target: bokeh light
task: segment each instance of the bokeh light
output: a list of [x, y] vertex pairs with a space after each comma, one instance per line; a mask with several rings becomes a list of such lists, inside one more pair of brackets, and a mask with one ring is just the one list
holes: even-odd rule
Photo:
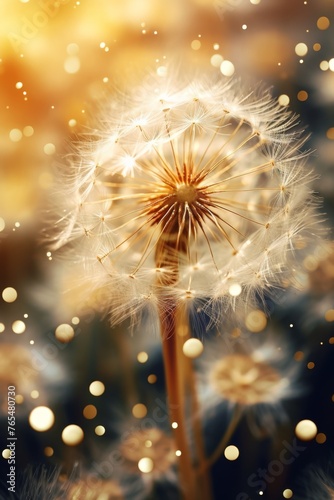
[[81, 427], [75, 424], [70, 424], [63, 429], [61, 436], [64, 443], [69, 446], [75, 446], [79, 444], [83, 441], [84, 437], [84, 433]]
[[13, 332], [17, 334], [21, 334], [25, 332], [26, 328], [26, 327], [25, 323], [21, 320], [17, 320], [12, 323], [12, 328]]
[[186, 357], [193, 359], [198, 358], [202, 353], [204, 349], [203, 343], [198, 339], [193, 338], [189, 338], [183, 345], [183, 352]]
[[317, 434], [317, 426], [312, 420], [306, 419], [299, 421], [295, 428], [295, 433], [298, 438], [304, 441], [309, 441], [313, 439], [314, 439]]
[[238, 458], [240, 453], [238, 447], [237, 447], [234, 445], [230, 445], [225, 448], [224, 453], [225, 458], [230, 461], [234, 461]]
[[144, 404], [140, 403], [138, 403], [132, 407], [132, 413], [134, 417], [139, 419], [144, 418], [147, 414], [147, 408]]
[[86, 419], [92, 419], [96, 417], [97, 413], [97, 408], [93, 405], [89, 404], [91, 405], [86, 405], [84, 409], [83, 410], [83, 414]]
[[71, 325], [67, 324], [61, 324], [56, 328], [55, 333], [55, 335], [58, 341], [63, 342], [61, 343], [66, 343], [70, 342], [73, 338], [75, 333], [73, 328]]
[[55, 417], [53, 411], [48, 407], [40, 406], [35, 408], [30, 412], [29, 419], [30, 426], [35, 430], [39, 432], [44, 432], [48, 430], [53, 426], [55, 421]]
[[16, 300], [18, 295], [16, 290], [12, 287], [6, 287], [2, 292], [2, 297], [5, 302], [10, 303], [14, 302]]
[[249, 312], [246, 318], [245, 324], [249, 331], [256, 333], [262, 332], [261, 331], [265, 328], [267, 324], [267, 320], [266, 316], [264, 312], [260, 310], [254, 310], [250, 312]]
[[143, 473], [148, 473], [152, 472], [154, 467], [154, 463], [152, 459], [148, 457], [144, 457], [138, 461], [138, 469]]
[[105, 388], [104, 384], [100, 381], [93, 381], [89, 386], [89, 392], [94, 396], [100, 396], [105, 392]]

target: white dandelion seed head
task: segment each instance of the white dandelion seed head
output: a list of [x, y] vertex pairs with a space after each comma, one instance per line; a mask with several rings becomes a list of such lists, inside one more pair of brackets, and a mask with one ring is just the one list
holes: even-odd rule
[[[103, 309], [112, 314], [114, 323], [139, 312], [147, 303], [157, 305], [167, 297], [178, 301], [184, 292], [192, 289], [194, 298], [208, 301], [208, 310], [235, 308], [270, 289], [293, 282], [292, 266], [320, 234], [311, 188], [312, 175], [305, 163], [306, 153], [300, 152], [305, 140], [296, 127], [296, 118], [277, 103], [266, 90], [243, 91], [238, 80], [223, 81], [198, 78], [184, 84], [171, 77], [146, 79], [142, 86], [111, 100], [91, 135], [78, 144], [58, 188], [56, 228], [53, 238], [53, 249], [66, 247], [69, 260], [83, 270], [88, 294], [98, 289]], [[238, 294], [228, 293], [233, 282], [240, 286]]]

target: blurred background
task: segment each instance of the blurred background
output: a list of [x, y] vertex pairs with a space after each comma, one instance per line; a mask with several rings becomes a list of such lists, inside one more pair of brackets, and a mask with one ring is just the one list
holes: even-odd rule
[[[177, 498], [175, 474], [164, 475], [163, 480], [149, 482], [143, 471], [134, 479], [111, 457], [129, 429], [141, 427], [159, 411], [161, 430], [167, 429], [163, 371], [159, 342], [147, 329], [130, 334], [126, 325], [111, 329], [106, 319], [100, 317], [89, 304], [77, 304], [63, 297], [57, 279], [62, 267], [41, 242], [54, 165], [62, 162], [70, 143], [91, 121], [106, 96], [112, 99], [114, 90], [124, 83], [137, 86], [149, 71], [163, 74], [170, 64], [178, 66], [180, 72], [192, 71], [207, 72], [215, 68], [224, 78], [234, 76], [257, 85], [260, 81], [269, 86], [282, 107], [288, 106], [297, 113], [311, 135], [307, 146], [312, 150], [310, 163], [318, 175], [314, 188], [323, 198], [328, 227], [332, 227], [334, 195], [334, 5], [333, 0], [143, 0], [98, 0], [0, 0], [0, 292], [0, 372], [1, 464], [2, 498], [6, 499], [6, 476], [9, 467], [6, 453], [8, 384], [16, 386], [16, 470], [23, 472], [29, 464], [40, 478], [42, 463], [48, 472], [57, 467], [64, 482], [74, 465], [76, 477], [94, 473], [107, 498]], [[276, 331], [278, 342], [289, 343], [290, 356], [298, 365], [304, 390], [285, 404], [287, 419], [277, 428], [275, 436], [253, 434], [243, 419], [232, 440], [241, 453], [237, 460], [220, 459], [212, 469], [215, 498], [238, 499], [327, 498], [324, 484], [334, 482], [334, 328], [334, 246], [331, 255], [320, 261], [313, 256], [305, 259], [300, 291], [287, 292], [278, 305], [269, 304], [270, 316], [260, 335]], [[293, 443], [295, 426], [301, 419], [310, 419], [317, 424], [318, 433], [292, 463], [263, 480], [258, 470], [266, 470], [284, 447], [283, 442]], [[116, 474], [122, 485], [121, 494], [111, 482]], [[67, 437], [62, 432], [70, 424], [78, 425]], [[68, 498], [87, 498], [73, 489]], [[46, 414], [30, 412], [46, 406]], [[40, 421], [44, 422], [46, 429], [37, 429]], [[224, 418], [219, 427], [228, 425]]]

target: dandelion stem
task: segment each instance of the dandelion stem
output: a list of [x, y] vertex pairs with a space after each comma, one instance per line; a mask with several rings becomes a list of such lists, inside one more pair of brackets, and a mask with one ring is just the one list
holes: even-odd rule
[[[167, 301], [160, 301], [164, 304], [159, 309], [166, 386], [169, 406], [170, 423], [177, 423], [177, 426], [173, 426], [176, 446], [181, 452], [179, 460], [179, 469], [181, 488], [184, 500], [208, 500], [212, 499], [210, 483], [207, 470], [204, 466], [205, 462], [204, 446], [200, 423], [197, 418], [194, 422], [193, 415], [198, 413], [198, 406], [194, 375], [191, 360], [185, 357], [182, 349], [184, 340], [190, 336], [189, 321], [182, 305], [178, 304], [176, 300], [171, 298]], [[156, 262], [159, 267], [169, 268], [170, 272], [162, 275], [159, 282], [160, 287], [174, 284], [178, 278], [178, 264], [173, 242], [173, 232], [169, 238], [161, 238], [157, 244], [156, 255]], [[190, 436], [194, 436], [195, 452], [193, 457], [188, 442]], [[191, 405], [191, 419], [187, 419], [187, 403], [190, 399]], [[201, 465], [202, 473], [198, 475], [195, 459]], [[193, 428], [188, 429], [192, 422]], [[184, 241], [178, 245], [185, 245]]]
[[162, 343], [165, 375], [169, 408], [169, 415], [171, 423], [175, 422], [178, 424], [174, 431], [176, 446], [181, 452], [179, 463], [179, 468], [181, 487], [185, 500], [194, 500], [196, 497], [196, 484], [194, 470], [188, 442], [184, 408], [184, 386], [181, 382], [181, 373], [179, 360], [180, 356], [178, 341], [176, 330], [176, 304], [171, 304], [167, 312], [165, 309], [160, 312]]
[[205, 451], [203, 435], [202, 431], [203, 431], [200, 419], [199, 404], [196, 388], [196, 384], [195, 375], [193, 369], [192, 360], [187, 359], [187, 379], [191, 395], [192, 405], [191, 412], [194, 417], [193, 423], [194, 439], [196, 446], [198, 464], [199, 476], [201, 480], [202, 496], [201, 498], [209, 499], [213, 498], [211, 481], [208, 472], [208, 468], [205, 466], [207, 461]]
[[238, 424], [239, 424], [242, 413], [242, 409], [240, 405], [236, 405], [232, 416], [228, 426], [225, 433], [222, 438], [217, 447], [212, 454], [207, 460], [205, 464], [205, 468], [208, 469], [219, 459], [223, 452], [226, 446], [233, 434]]
[[[181, 360], [180, 366], [184, 369], [182, 373], [186, 391], [190, 398], [190, 412], [189, 419], [192, 424], [193, 437], [195, 446], [197, 468], [202, 471], [199, 477], [200, 483], [196, 490], [201, 492], [200, 497], [202, 499], [210, 500], [212, 497], [212, 486], [208, 471], [205, 466], [206, 462], [205, 448], [204, 446], [203, 431], [200, 418], [199, 404], [196, 386], [196, 381], [192, 359], [180, 352]], [[176, 330], [178, 341], [181, 344], [180, 351], [182, 351], [182, 346], [187, 339], [191, 338], [191, 332], [187, 312], [183, 309], [178, 308], [176, 319]]]

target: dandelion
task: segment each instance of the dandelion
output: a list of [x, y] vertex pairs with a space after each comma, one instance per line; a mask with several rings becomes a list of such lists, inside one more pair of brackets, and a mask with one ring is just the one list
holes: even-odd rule
[[28, 466], [19, 477], [19, 483], [15, 493], [10, 493], [6, 487], [6, 492], [1, 489], [4, 485], [0, 485], [0, 493], [4, 492], [5, 496], [1, 496], [1, 498], [7, 498], [11, 500], [21, 499], [23, 498], [29, 500], [49, 500], [53, 498], [62, 499], [66, 500], [73, 476], [77, 473], [75, 467], [69, 477], [61, 473], [61, 468], [59, 467], [50, 468], [43, 465], [35, 468]]
[[[115, 324], [130, 316], [133, 325], [144, 312], [159, 319], [171, 421], [178, 424], [175, 433], [177, 445], [182, 454], [179, 462], [184, 492], [187, 498], [196, 498], [199, 486], [188, 445], [184, 406], [185, 391], [193, 384], [191, 361], [183, 356], [182, 345], [190, 336], [189, 315], [202, 312], [216, 322], [230, 311], [238, 312], [268, 291], [293, 282], [298, 270], [297, 262], [320, 232], [317, 228], [317, 217], [310, 185], [312, 173], [305, 165], [307, 154], [301, 150], [306, 140], [296, 126], [296, 118], [262, 89], [243, 91], [238, 80], [226, 81], [192, 77], [187, 83], [169, 79], [167, 74], [147, 81], [140, 87], [118, 96], [106, 105], [95, 129], [78, 144], [67, 166], [56, 201], [56, 214], [52, 250], [62, 249], [72, 266], [78, 263], [83, 287], [95, 300], [98, 308], [108, 313]], [[204, 460], [199, 434], [196, 430], [196, 462]], [[207, 490], [202, 496], [210, 498]]]
[[[29, 500], [47, 500], [51, 499], [66, 500], [101, 500], [106, 499], [119, 500], [123, 500], [125, 496], [124, 490], [116, 480], [108, 479], [103, 479], [94, 474], [85, 474], [80, 471], [80, 465], [76, 463], [69, 475], [62, 473], [60, 467], [50, 468], [44, 465], [33, 468], [30, 466], [25, 469], [22, 475], [17, 493], [9, 494], [8, 498], [15, 500], [17, 498]], [[128, 498], [138, 498], [137, 493], [135, 495], [131, 490], [131, 496]]]
[[168, 435], [157, 427], [148, 429], [138, 429], [131, 432], [120, 444], [119, 450], [125, 461], [124, 467], [132, 473], [140, 474], [138, 473], [148, 474], [153, 478], [160, 479], [164, 476], [173, 475], [171, 469], [175, 464], [177, 460], [175, 446], [173, 438]]
[[102, 499], [122, 500], [125, 498], [124, 491], [116, 480], [104, 480], [100, 479], [95, 476], [90, 477], [89, 474], [87, 477], [79, 480], [70, 485], [66, 498], [69, 500], [98, 500]]
[[264, 338], [253, 337], [243, 338], [241, 343], [232, 338], [228, 344], [223, 337], [207, 345], [206, 352], [206, 359], [201, 361], [202, 369], [199, 373], [199, 377], [202, 388], [203, 407], [208, 419], [213, 416], [218, 418], [220, 428], [222, 414], [231, 416], [229, 423], [222, 440], [208, 459], [208, 465], [214, 463], [221, 455], [241, 418], [245, 416], [252, 432], [255, 436], [262, 437], [273, 433], [278, 422], [286, 420], [286, 414], [282, 402], [292, 397], [297, 397], [302, 388], [298, 382], [298, 366], [294, 361], [288, 345], [275, 343], [272, 331], [267, 331]]
[[324, 500], [334, 500], [334, 486], [333, 471], [332, 456], [329, 457], [327, 457], [327, 461], [322, 464], [312, 465], [308, 467], [300, 479], [296, 495], [296, 500], [311, 500], [315, 499]]
[[286, 380], [282, 380], [278, 371], [265, 362], [256, 360], [256, 357], [248, 354], [229, 354], [214, 364], [210, 374], [210, 381], [216, 392], [222, 396], [223, 398], [236, 404], [246, 405], [244, 406], [263, 403], [271, 403], [276, 401], [277, 397], [281, 395], [282, 391], [286, 386]]
[[[229, 407], [239, 407], [243, 412], [256, 418], [250, 419], [254, 421], [258, 420], [264, 424], [268, 430], [273, 430], [275, 416], [282, 418], [284, 414], [282, 406], [282, 401], [297, 395], [300, 389], [296, 383], [298, 374], [297, 367], [287, 346], [283, 348], [269, 338], [261, 339], [261, 346], [250, 339], [243, 340], [242, 344], [236, 344], [235, 349], [227, 353], [222, 351], [219, 357], [216, 356], [219, 351], [219, 344], [215, 348], [215, 359], [210, 361], [210, 368], [206, 371], [207, 385], [212, 390], [212, 403], [216, 404], [220, 401], [225, 401]], [[256, 429], [254, 423], [251, 428]]]
[[[148, 498], [158, 495], [157, 490], [178, 491], [177, 463], [179, 459], [173, 437], [169, 432], [156, 425], [152, 419], [148, 418], [134, 425], [128, 420], [123, 421], [124, 427], [118, 439], [101, 458], [101, 469], [104, 480], [109, 470], [113, 478], [117, 478], [123, 494], [123, 498], [139, 499]], [[93, 492], [101, 490], [96, 477], [91, 480], [88, 475], [87, 486], [91, 483]]]
[[[305, 166], [306, 154], [300, 150], [306, 140], [296, 128], [296, 118], [272, 99], [267, 90], [243, 92], [238, 81], [213, 82], [202, 79], [172, 86], [163, 78], [117, 98], [108, 105], [95, 129], [77, 145], [64, 174], [56, 203], [59, 215], [56, 219], [53, 248], [69, 247], [68, 259], [82, 267], [89, 294], [96, 293], [100, 307], [110, 313], [113, 322], [120, 322], [128, 316], [133, 317], [145, 308], [156, 311], [167, 306], [169, 297], [195, 311], [206, 300], [215, 307], [206, 308], [215, 316], [217, 310], [234, 308], [271, 288], [292, 281], [296, 271], [297, 261], [317, 234], [316, 217], [310, 184], [313, 173]], [[241, 289], [237, 296], [230, 293], [231, 284]]]

